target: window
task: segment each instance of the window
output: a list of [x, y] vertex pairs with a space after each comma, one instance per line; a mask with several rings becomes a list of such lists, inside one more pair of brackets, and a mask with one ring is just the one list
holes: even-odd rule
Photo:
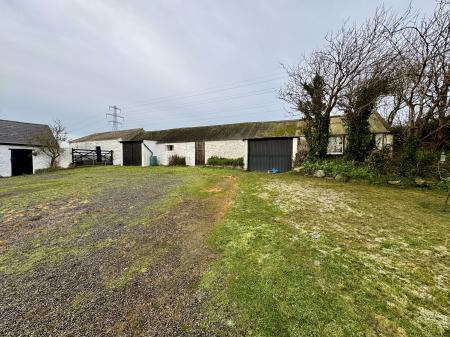
[[174, 145], [166, 145], [166, 151], [173, 151], [174, 147]]
[[327, 152], [327, 154], [335, 155], [339, 154], [343, 154], [343, 137], [341, 136], [338, 136], [334, 137], [330, 137], [329, 140]]
[[386, 142], [386, 136], [382, 134], [376, 134], [375, 136], [375, 140], [376, 148], [378, 149], [382, 149], [384, 146]]

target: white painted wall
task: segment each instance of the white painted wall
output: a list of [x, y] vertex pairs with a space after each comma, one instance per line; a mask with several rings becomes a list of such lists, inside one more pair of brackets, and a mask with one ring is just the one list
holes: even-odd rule
[[36, 151], [37, 155], [32, 155], [33, 161], [33, 174], [37, 170], [49, 168], [50, 166], [50, 157], [39, 151], [37, 147], [24, 146], [0, 145], [0, 177], [7, 177], [11, 176], [11, 149], [30, 149]]
[[209, 157], [215, 156], [233, 159], [247, 156], [246, 155], [246, 141], [240, 140], [227, 140], [223, 141], [205, 141], [205, 157], [206, 163]]
[[123, 158], [122, 143], [119, 142], [123, 139], [117, 139], [113, 140], [92, 141], [82, 142], [70, 143], [70, 152], [72, 148], [77, 149], [95, 150], [97, 146], [101, 146], [101, 150], [108, 151], [113, 150], [113, 164], [121, 166], [123, 163]]
[[248, 140], [244, 140], [244, 165], [243, 169], [246, 170], [248, 170]]
[[[169, 161], [169, 157], [176, 154], [176, 155], [185, 157], [186, 159], [186, 165], [189, 166], [195, 166], [195, 142], [188, 142], [184, 143], [175, 143], [161, 144], [157, 144], [164, 146], [162, 151], [166, 154], [163, 156], [164, 160], [164, 164], [162, 165], [167, 165]], [[166, 145], [173, 145], [173, 150], [171, 151], [167, 151]]]
[[380, 149], [381, 149], [386, 146], [393, 146], [393, 135], [391, 134], [376, 134], [375, 137], [375, 143], [377, 148]]
[[297, 138], [293, 138], [292, 153], [292, 168], [294, 167], [296, 154], [297, 154], [298, 150], [299, 139]]
[[[191, 166], [195, 166], [195, 142], [177, 143], [159, 143], [152, 141], [145, 140], [144, 142], [157, 157], [159, 165], [168, 165], [170, 156], [175, 155], [181, 156], [186, 158], [186, 165]], [[147, 148], [143, 145], [142, 152], [142, 162], [143, 166], [149, 166], [149, 161], [150, 153]], [[173, 145], [173, 150], [168, 152], [167, 146]]]
[[62, 168], [68, 168], [72, 162], [71, 148], [63, 148], [60, 156], [58, 159], [58, 166]]
[[163, 147], [155, 141], [144, 140], [142, 144], [142, 166], [149, 166], [151, 153], [147, 148], [148, 147], [153, 153], [153, 155], [157, 157], [159, 166], [160, 165], [164, 165], [159, 162], [163, 155]]

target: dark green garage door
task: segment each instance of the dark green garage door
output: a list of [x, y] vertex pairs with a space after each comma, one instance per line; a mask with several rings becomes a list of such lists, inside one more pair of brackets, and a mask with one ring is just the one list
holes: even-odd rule
[[283, 172], [290, 171], [292, 168], [292, 147], [293, 145], [292, 138], [281, 138], [277, 139], [268, 139], [248, 140], [248, 169], [251, 171], [266, 171], [270, 169], [275, 168]]
[[123, 165], [126, 166], [141, 166], [142, 164], [142, 152], [141, 150], [142, 146], [142, 142], [123, 142]]

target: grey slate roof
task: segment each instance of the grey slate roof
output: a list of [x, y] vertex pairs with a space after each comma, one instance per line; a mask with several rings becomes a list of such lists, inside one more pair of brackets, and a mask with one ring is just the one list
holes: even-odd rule
[[19, 145], [25, 145], [29, 146], [33, 145], [37, 146], [42, 145], [37, 139], [41, 134], [47, 134], [53, 136], [50, 129], [48, 125], [42, 124], [27, 123], [23, 122], [4, 120], [0, 120], [0, 144]]
[[[305, 122], [302, 120], [287, 120], [283, 121], [254, 122], [218, 125], [182, 128], [145, 132], [131, 140], [152, 140], [161, 143], [192, 142], [197, 141], [232, 140], [285, 137], [298, 137], [304, 135]], [[376, 133], [390, 133], [389, 127], [382, 117], [377, 112], [370, 116], [369, 121], [371, 132]], [[330, 135], [338, 136], [346, 134], [346, 128], [343, 121], [342, 116], [332, 116], [330, 122]]]
[[132, 129], [116, 131], [97, 133], [86, 136], [76, 139], [70, 141], [70, 143], [80, 142], [95, 141], [110, 140], [121, 139], [126, 141], [139, 135], [145, 132], [142, 128], [135, 128], [137, 129]]
[[219, 125], [206, 126], [182, 128], [145, 132], [141, 138], [145, 140], [152, 140], [161, 143], [192, 142], [197, 141], [232, 140], [239, 140], [253, 138], [280, 137], [293, 137], [298, 136], [299, 130], [299, 121], [272, 121], [270, 122], [254, 122]]
[[[250, 122], [220, 125], [203, 126], [151, 131], [145, 131], [142, 129], [134, 129], [114, 132], [100, 133], [91, 135], [71, 141], [74, 142], [91, 141], [122, 138], [123, 141], [132, 141], [151, 140], [160, 143], [194, 142], [199, 141], [238, 140], [257, 138], [296, 137], [302, 136], [305, 125], [304, 120], [286, 120], [282, 121]], [[377, 113], [373, 113], [369, 119], [370, 128], [373, 133], [389, 133], [389, 127], [382, 117]], [[330, 122], [330, 135], [345, 135], [347, 131], [341, 116], [332, 116]]]

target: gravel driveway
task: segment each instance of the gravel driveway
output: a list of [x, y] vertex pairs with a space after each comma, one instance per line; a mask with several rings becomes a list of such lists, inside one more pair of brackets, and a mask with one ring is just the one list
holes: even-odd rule
[[[208, 335], [198, 323], [208, 319], [200, 314], [205, 295], [198, 286], [202, 276], [215, 255], [205, 242], [211, 230], [226, 210], [234, 195], [237, 179], [217, 174], [208, 176], [207, 189], [198, 177], [193, 178], [187, 174], [149, 174], [147, 170], [133, 171], [133, 175], [123, 175], [124, 170], [108, 168], [107, 179], [99, 169], [83, 169], [67, 178], [60, 174], [54, 183], [45, 181], [41, 189], [31, 186], [27, 191], [27, 181], [18, 188], [9, 188], [0, 199], [0, 267], [0, 336], [163, 336]], [[85, 175], [98, 183], [93, 190], [89, 182], [79, 187], [73, 186], [81, 177], [76, 174]], [[58, 198], [48, 190], [57, 186], [61, 190]], [[187, 193], [185, 186], [195, 189]]]

